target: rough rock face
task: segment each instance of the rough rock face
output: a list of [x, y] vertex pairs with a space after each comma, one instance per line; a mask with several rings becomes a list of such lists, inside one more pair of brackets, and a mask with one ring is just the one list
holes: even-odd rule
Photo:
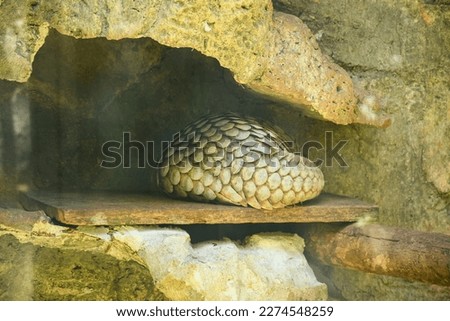
[[179, 230], [151, 228], [142, 229], [128, 228], [122, 228], [113, 234], [114, 239], [127, 244], [143, 258], [156, 281], [158, 289], [168, 298], [173, 300], [327, 300], [327, 293], [326, 286], [317, 281], [303, 254], [304, 242], [299, 236], [286, 234], [259, 234], [249, 237], [242, 247], [229, 240], [199, 243], [194, 246], [190, 245], [190, 237], [185, 231]]
[[[387, 109], [393, 120], [392, 126], [381, 131], [361, 126], [337, 126], [308, 119], [298, 126], [298, 140], [316, 140], [320, 137], [321, 145], [325, 146], [325, 131], [332, 131], [334, 141], [328, 140], [328, 146], [336, 145], [340, 140], [347, 142], [341, 153], [348, 166], [340, 166], [335, 160], [322, 168], [329, 191], [350, 195], [369, 200], [380, 206], [380, 219], [381, 224], [407, 227], [427, 231], [433, 231], [450, 234], [449, 206], [450, 202], [450, 142], [449, 138], [450, 128], [448, 73], [443, 72], [450, 69], [450, 39], [448, 25], [450, 18], [450, 6], [426, 4], [421, 1], [398, 2], [385, 0], [376, 3], [369, 1], [360, 2], [324, 0], [319, 3], [308, 1], [276, 1], [275, 7], [286, 12], [295, 13], [317, 34], [321, 35], [320, 45], [323, 50], [341, 63], [351, 74], [353, 79], [375, 94], [383, 94]], [[289, 128], [286, 120], [289, 116], [280, 114], [276, 117]], [[316, 155], [324, 160], [325, 148]]]
[[23, 82], [27, 80], [31, 74], [33, 60], [35, 55], [44, 42], [49, 30], [48, 23], [43, 21], [41, 17], [37, 15], [35, 10], [40, 6], [36, 1], [24, 1], [19, 4], [15, 1], [0, 1], [0, 10], [2, 18], [0, 24], [0, 28], [2, 31], [0, 35], [0, 44], [1, 48], [0, 55], [0, 79]]
[[165, 299], [163, 295], [155, 289], [153, 278], [138, 256], [134, 255], [127, 247], [120, 244], [112, 244], [108, 240], [105, 229], [98, 229], [97, 233], [103, 237], [91, 235], [58, 226], [52, 225], [43, 213], [9, 209], [0, 209], [0, 300], [158, 300]]
[[222, 66], [231, 70], [237, 81], [260, 93], [306, 110], [310, 115], [342, 124], [365, 123], [383, 127], [389, 124], [389, 119], [374, 113], [379, 106], [375, 97], [371, 97], [370, 104], [366, 102], [368, 95], [354, 86], [348, 74], [320, 52], [313, 35], [298, 17], [280, 13], [273, 14], [271, 1], [246, 0], [216, 3], [207, 2], [200, 0], [188, 2], [146, 1], [84, 1], [76, 4], [60, 0], [16, 2], [8, 0], [0, 2], [3, 18], [0, 26], [3, 51], [0, 51], [0, 78], [22, 82], [28, 80], [35, 54], [43, 43], [50, 27], [64, 34], [79, 38], [105, 37], [109, 39], [116, 39], [149, 37], [165, 45], [173, 47], [190, 47], [218, 60]]
[[304, 241], [296, 234], [260, 234], [251, 236], [242, 247], [229, 240], [202, 243], [192, 247], [188, 233], [174, 229], [122, 227], [115, 231], [100, 227], [74, 229], [53, 225], [43, 213], [0, 209], [0, 299], [7, 300], [210, 300], [327, 300], [327, 287], [317, 281], [303, 254]]
[[262, 75], [248, 84], [249, 88], [268, 96], [286, 102], [292, 106], [312, 106], [304, 111], [307, 115], [332, 121], [339, 124], [360, 123], [384, 127], [390, 124], [389, 118], [375, 114], [380, 108], [377, 98], [370, 95], [354, 84], [348, 74], [340, 67], [332, 62], [328, 56], [319, 54], [320, 49], [313, 34], [303, 22], [293, 15], [275, 12], [273, 31], [271, 35], [272, 43], [266, 65], [266, 69]]

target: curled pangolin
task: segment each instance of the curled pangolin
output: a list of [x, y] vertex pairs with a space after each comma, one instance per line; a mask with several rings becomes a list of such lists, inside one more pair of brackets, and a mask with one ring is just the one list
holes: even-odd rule
[[228, 113], [219, 115], [204, 117], [185, 127], [181, 132], [176, 134], [168, 147], [164, 150], [158, 180], [160, 186], [165, 193], [178, 198], [189, 198], [196, 201], [225, 203], [270, 210], [291, 205], [311, 199], [319, 195], [324, 185], [324, 179], [321, 170], [306, 158], [291, 152], [281, 134], [254, 119]]

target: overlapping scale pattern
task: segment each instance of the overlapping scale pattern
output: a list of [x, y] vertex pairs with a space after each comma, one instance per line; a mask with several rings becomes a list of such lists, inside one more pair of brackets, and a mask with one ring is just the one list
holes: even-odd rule
[[228, 203], [268, 210], [288, 206], [311, 199], [319, 195], [324, 185], [324, 179], [321, 170], [307, 159], [289, 151], [281, 136], [273, 130], [251, 118], [243, 118], [231, 113], [214, 116], [204, 117], [189, 125], [178, 134], [164, 151], [159, 172], [159, 186], [163, 191], [172, 196], [180, 198], [189, 198], [196, 201]]

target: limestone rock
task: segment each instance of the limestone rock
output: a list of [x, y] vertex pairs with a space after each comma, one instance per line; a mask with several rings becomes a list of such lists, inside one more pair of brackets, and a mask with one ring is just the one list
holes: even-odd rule
[[379, 106], [376, 98], [355, 87], [347, 73], [320, 52], [312, 34], [299, 18], [291, 15], [273, 12], [271, 1], [245, 0], [215, 3], [200, 0], [180, 2], [169, 2], [160, 0], [146, 1], [101, 1], [87, 0], [76, 4], [61, 0], [16, 2], [5, 0], [0, 3], [2, 15], [8, 18], [0, 20], [0, 37], [4, 50], [0, 52], [0, 78], [22, 82], [29, 78], [34, 56], [43, 43], [50, 27], [64, 34], [79, 38], [105, 37], [109, 39], [116, 39], [149, 37], [165, 45], [178, 48], [190, 47], [217, 59], [223, 67], [230, 69], [236, 81], [273, 99], [284, 101], [304, 110], [310, 115], [342, 124], [357, 123], [369, 124], [383, 127], [389, 125], [388, 118], [376, 114]]
[[127, 247], [112, 243], [102, 227], [91, 233], [83, 233], [69, 228], [52, 225], [47, 217], [41, 212], [27, 212], [16, 209], [0, 209], [0, 300], [151, 300], [164, 299], [163, 295], [154, 288], [152, 276], [138, 257], [134, 256]]
[[[322, 169], [327, 180], [327, 192], [350, 195], [375, 203], [380, 207], [379, 222], [385, 225], [410, 228], [422, 231], [450, 234], [449, 196], [450, 188], [450, 112], [450, 88], [448, 84], [450, 65], [450, 30], [448, 26], [450, 19], [449, 7], [424, 1], [402, 2], [391, 0], [376, 1], [326, 0], [317, 1], [301, 0], [278, 0], [273, 2], [277, 9], [298, 15], [314, 33], [323, 51], [329, 54], [348, 70], [351, 68], [352, 78], [373, 94], [384, 97], [386, 111], [393, 118], [393, 125], [385, 130], [377, 130], [363, 126], [339, 126], [309, 119], [299, 122], [283, 120], [292, 116], [287, 112], [283, 115], [277, 110], [277, 118], [284, 128], [294, 128], [299, 131], [296, 140], [315, 140], [319, 137], [324, 137], [324, 131], [333, 131], [334, 141], [349, 140], [341, 153], [349, 167], [336, 166], [336, 162]], [[324, 159], [324, 153], [320, 152], [317, 157]]]
[[430, 105], [436, 105], [443, 106], [439, 109], [428, 109], [425, 113], [421, 131], [424, 138], [422, 160], [422, 167], [426, 175], [427, 181], [431, 182], [439, 193], [446, 195], [450, 195], [450, 141], [445, 137], [450, 137], [450, 101], [447, 99], [450, 94], [450, 90], [445, 79], [449, 77], [448, 75], [438, 75], [433, 75], [433, 91], [437, 94], [431, 97], [427, 97]]
[[152, 228], [142, 228], [138, 229], [128, 227], [120, 229], [113, 234], [114, 239], [128, 245], [143, 258], [156, 282], [158, 288], [168, 299], [175, 300], [322, 300], [327, 299], [327, 293], [326, 286], [317, 281], [303, 254], [304, 240], [297, 235], [281, 234], [259, 234], [251, 236], [242, 246], [228, 240], [213, 242], [205, 242], [191, 246], [189, 235], [184, 231], [180, 230]]
[[24, 82], [30, 77], [32, 69], [32, 63], [37, 52], [44, 42], [49, 30], [49, 24], [44, 20], [40, 14], [35, 11], [36, 7], [33, 3], [39, 3], [35, 1], [0, 1], [0, 62], [0, 79], [4, 79], [13, 81]]
[[313, 34], [303, 22], [295, 16], [278, 12], [274, 13], [274, 24], [272, 32], [272, 44], [266, 64], [266, 69], [261, 77], [256, 78], [248, 84], [249, 88], [299, 107], [308, 106], [306, 113], [312, 117], [327, 119], [339, 124], [362, 123], [385, 127], [389, 125], [389, 118], [377, 115], [376, 111], [380, 109], [377, 99], [364, 92], [353, 83], [349, 75], [340, 67], [332, 62], [328, 56], [321, 54], [320, 49]]
[[0, 262], [0, 300], [154, 300], [158, 299], [181, 300], [323, 300], [327, 298], [327, 287], [317, 281], [303, 254], [304, 240], [293, 234], [260, 234], [252, 236], [241, 246], [228, 240], [191, 245], [189, 234], [182, 230], [153, 227], [122, 227], [114, 232], [105, 227], [86, 227], [74, 229], [51, 224], [43, 212], [26, 212], [22, 210], [0, 209], [0, 248], [2, 255]]

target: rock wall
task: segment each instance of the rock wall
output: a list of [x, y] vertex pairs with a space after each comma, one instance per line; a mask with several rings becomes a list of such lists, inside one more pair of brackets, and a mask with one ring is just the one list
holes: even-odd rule
[[120, 227], [116, 229], [101, 227], [87, 227], [75, 229], [53, 225], [43, 213], [0, 209], [0, 300], [260, 300], [326, 300], [328, 296], [326, 285], [317, 281], [303, 254], [304, 242], [298, 235], [277, 233], [252, 235], [241, 245], [229, 240], [203, 242], [193, 246], [188, 234], [184, 230], [153, 227]]
[[[342, 124], [361, 123], [384, 127], [389, 125], [389, 119], [374, 112], [380, 107], [377, 99], [373, 97], [370, 104], [364, 102], [369, 95], [352, 82], [348, 74], [322, 53], [309, 29], [295, 16], [273, 11], [271, 1], [244, 0], [229, 2], [213, 3], [201, 0], [176, 3], [158, 0], [117, 2], [113, 0], [101, 1], [88, 0], [77, 4], [60, 0], [15, 2], [8, 0], [1, 2], [3, 17], [0, 26], [3, 49], [0, 53], [0, 78], [22, 82], [29, 79], [35, 54], [42, 45], [50, 27], [63, 34], [79, 38], [105, 37], [109, 39], [116, 39], [149, 37], [165, 45], [178, 48], [189, 47], [217, 59], [222, 66], [231, 70], [236, 81], [255, 91], [286, 102], [307, 112], [312, 116]], [[366, 109], [370, 109], [371, 116], [367, 117]]]
[[[334, 145], [340, 140], [349, 140], [341, 152], [349, 167], [340, 167], [336, 162], [323, 168], [328, 191], [355, 196], [378, 204], [381, 210], [379, 219], [382, 224], [401, 226], [427, 231], [437, 231], [450, 234], [450, 127], [450, 88], [448, 84], [448, 72], [450, 65], [450, 34], [448, 26], [450, 15], [450, 7], [445, 4], [428, 4], [423, 1], [361, 1], [356, 4], [352, 1], [286, 1], [276, 1], [275, 8], [298, 15], [311, 28], [318, 38], [322, 49], [349, 71], [353, 79], [357, 79], [370, 91], [383, 97], [387, 112], [391, 115], [393, 122], [390, 127], [382, 130], [361, 126], [338, 126], [313, 120], [302, 120], [297, 132], [298, 140], [319, 140], [324, 146], [324, 131], [333, 131]], [[323, 149], [317, 156], [324, 158]], [[277, 117], [283, 123], [284, 114]]]
[[0, 300], [162, 300], [167, 298], [155, 288], [153, 277], [140, 258], [132, 253], [127, 246], [118, 243], [112, 244], [104, 234], [107, 229], [101, 228], [97, 230], [97, 235], [88, 234], [64, 227], [56, 226], [50, 223], [48, 218], [41, 212], [26, 212], [22, 210], [5, 210], [0, 208]]

